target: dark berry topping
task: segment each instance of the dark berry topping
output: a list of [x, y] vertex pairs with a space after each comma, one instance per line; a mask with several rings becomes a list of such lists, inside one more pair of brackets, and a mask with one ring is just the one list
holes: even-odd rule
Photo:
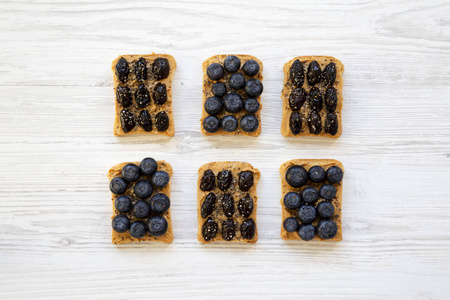
[[292, 134], [296, 135], [300, 133], [302, 128], [302, 120], [301, 116], [299, 112], [292, 112], [289, 119], [289, 127], [292, 133]]
[[256, 116], [252, 115], [245, 115], [241, 118], [240, 122], [240, 126], [243, 131], [248, 132], [253, 132], [257, 130], [259, 125], [259, 121]]
[[315, 237], [316, 231], [316, 230], [314, 226], [310, 224], [305, 224], [307, 225], [302, 225], [299, 227], [298, 234], [300, 238], [301, 239], [305, 241], [309, 241], [313, 239]]
[[242, 216], [247, 218], [248, 217], [252, 214], [254, 205], [253, 204], [253, 200], [249, 194], [247, 194], [239, 200], [238, 205], [238, 211], [240, 214]]
[[303, 85], [305, 76], [304, 67], [301, 61], [297, 59], [298, 60], [295, 60], [290, 68], [290, 78], [294, 86], [299, 87], [300, 87]]
[[335, 81], [336, 77], [336, 67], [335, 63], [331, 62], [325, 67], [322, 73], [322, 78], [325, 85], [326, 86], [332, 85]]
[[308, 178], [308, 175], [306, 170], [302, 166], [296, 165], [292, 165], [294, 166], [289, 167], [287, 171], [286, 172], [286, 176], [285, 176], [287, 183], [293, 187], [297, 188], [303, 186], [306, 182]]
[[112, 226], [113, 230], [119, 233], [123, 233], [127, 231], [130, 227], [130, 221], [128, 217], [124, 215], [118, 215], [114, 217], [112, 221]]
[[331, 88], [327, 88], [325, 94], [325, 105], [328, 112], [333, 112], [336, 110], [338, 98], [337, 100], [337, 90], [333, 87], [329, 87]]
[[164, 188], [169, 183], [170, 179], [170, 178], [169, 174], [165, 171], [156, 171], [152, 176], [151, 180], [153, 185], [158, 188]]
[[296, 210], [294, 209], [298, 209], [301, 205], [301, 196], [299, 193], [293, 192], [289, 192], [284, 196], [283, 201], [283, 202], [286, 208]]
[[128, 185], [127, 181], [120, 177], [114, 177], [110, 182], [110, 191], [115, 194], [118, 195], [125, 193], [127, 189]]
[[217, 117], [213, 116], [209, 116], [205, 118], [203, 122], [203, 127], [207, 132], [212, 133], [216, 132], [220, 127], [220, 122], [221, 122]]
[[212, 192], [210, 192], [205, 198], [205, 199], [202, 204], [201, 209], [201, 217], [204, 218], [205, 218], [212, 214], [215, 208], [216, 200], [216, 195]]
[[129, 107], [132, 103], [132, 96], [130, 88], [126, 86], [119, 85], [116, 89], [116, 98], [119, 104], [126, 108], [127, 107]]
[[134, 187], [134, 192], [136, 196], [142, 199], [146, 199], [146, 198], [150, 197], [153, 192], [153, 187], [150, 181], [146, 180], [141, 180], [137, 182]]
[[342, 180], [343, 176], [343, 172], [341, 168], [337, 166], [332, 166], [327, 170], [326, 174], [327, 180], [333, 183], [338, 183]]
[[116, 210], [121, 213], [125, 213], [131, 210], [132, 202], [130, 197], [123, 195], [121, 195], [115, 199], [114, 204]]
[[246, 84], [245, 78], [242, 74], [238, 73], [234, 74], [232, 74], [229, 78], [228, 83], [231, 89], [238, 90], [243, 89]]
[[305, 187], [302, 191], [302, 198], [306, 203], [311, 204], [318, 200], [319, 196], [319, 192], [316, 188], [309, 186], [307, 187]]
[[337, 233], [337, 229], [338, 231], [337, 225], [334, 221], [326, 219], [323, 219], [318, 222], [317, 229], [318, 236], [323, 239], [331, 239], [335, 237]]
[[252, 113], [252, 114], [257, 112], [260, 108], [260, 104], [257, 100], [253, 98], [250, 98], [246, 100], [244, 104], [244, 108], [247, 113]]
[[147, 224], [148, 231], [151, 236], [156, 236], [156, 237], [164, 235], [167, 231], [168, 229], [168, 223], [166, 219], [162, 216], [158, 215], [153, 215], [155, 216], [152, 216], [148, 219]]
[[149, 204], [151, 212], [158, 214], [162, 214], [166, 212], [170, 207], [170, 200], [168, 196], [162, 193], [158, 193], [151, 197]]
[[213, 239], [216, 235], [218, 230], [218, 226], [216, 222], [210, 217], [203, 223], [202, 228], [202, 235], [205, 241], [209, 241]]
[[123, 83], [124, 83], [127, 81], [129, 72], [128, 62], [122, 56], [118, 61], [115, 67], [115, 72], [119, 80]]
[[223, 117], [221, 120], [221, 126], [224, 131], [229, 132], [233, 132], [237, 129], [238, 123], [237, 119], [233, 116], [231, 115], [230, 115]]
[[157, 130], [160, 131], [165, 131], [168, 129], [169, 125], [169, 118], [166, 112], [162, 111], [160, 112], [158, 112], [155, 117], [155, 125]]
[[162, 105], [166, 103], [167, 99], [167, 89], [165, 84], [163, 83], [158, 82], [154, 87], [153, 89], [152, 96], [153, 101], [157, 104]]
[[253, 76], [257, 74], [260, 70], [260, 67], [257, 61], [253, 60], [249, 60], [245, 62], [242, 68], [245, 74], [249, 76]]
[[304, 88], [298, 87], [300, 88], [294, 88], [291, 93], [289, 97], [289, 104], [290, 108], [294, 111], [298, 111], [303, 105], [307, 98], [307, 94]]
[[311, 112], [308, 119], [308, 125], [310, 133], [318, 135], [322, 130], [322, 127], [320, 115], [315, 111], [311, 111]]
[[144, 131], [148, 132], [152, 131], [152, 128], [153, 126], [150, 114], [147, 109], [144, 109], [140, 111], [138, 118], [138, 122], [140, 126], [144, 129]]
[[133, 207], [133, 212], [137, 219], [144, 219], [148, 217], [150, 213], [150, 208], [146, 201], [140, 200], [136, 202]]
[[216, 185], [215, 180], [215, 176], [212, 170], [208, 169], [209, 170], [204, 171], [203, 175], [200, 181], [200, 189], [203, 191], [210, 191], [215, 188]]
[[150, 95], [148, 90], [145, 86], [144, 84], [140, 84], [135, 94], [135, 99], [138, 106], [138, 107], [143, 108], [145, 108], [150, 102]]
[[336, 114], [334, 113], [328, 113], [326, 117], [325, 126], [325, 127], [324, 131], [334, 136], [338, 131], [338, 118]]
[[308, 67], [307, 74], [307, 79], [309, 84], [312, 85], [319, 83], [321, 79], [321, 70], [320, 66], [316, 61], [312, 61], [309, 65]]
[[216, 115], [220, 113], [222, 109], [223, 106], [221, 101], [220, 100], [217, 96], [214, 96], [209, 98], [205, 101], [204, 108], [207, 113], [211, 115]]
[[285, 219], [283, 223], [283, 228], [288, 232], [296, 232], [298, 229], [300, 224], [299, 224], [298, 220], [294, 217], [289, 217]]
[[220, 82], [217, 82], [212, 85], [212, 92], [215, 96], [219, 97], [223, 97], [226, 94], [227, 90], [226, 85], [224, 83]]
[[135, 238], [139, 239], [143, 237], [144, 237], [147, 232], [147, 229], [144, 223], [140, 221], [136, 221], [132, 223], [129, 230], [130, 235]]
[[130, 132], [136, 125], [135, 118], [133, 114], [133, 113], [126, 109], [122, 109], [120, 113], [120, 119], [122, 130], [126, 133]]
[[168, 59], [164, 58], [159, 58], [159, 57], [155, 59], [152, 65], [152, 71], [155, 76], [156, 80], [159, 80], [167, 78], [170, 72], [170, 67]]
[[158, 167], [157, 161], [152, 158], [148, 157], [146, 158], [145, 158], [141, 161], [140, 166], [141, 172], [146, 175], [151, 175], [155, 173]]
[[231, 185], [233, 179], [232, 172], [228, 170], [222, 170], [224, 171], [220, 171], [217, 176], [217, 182], [218, 188], [222, 191], [226, 191]]
[[311, 109], [315, 111], [319, 111], [322, 110], [323, 104], [323, 96], [319, 89], [316, 87], [312, 87], [309, 94], [309, 104]]
[[337, 191], [335, 187], [333, 185], [329, 184], [326, 184], [322, 185], [319, 191], [320, 195], [320, 197], [326, 200], [332, 200], [335, 198]]
[[236, 232], [236, 227], [233, 221], [234, 220], [228, 219], [222, 222], [222, 236], [223, 240], [228, 241], [230, 241], [234, 239]]
[[128, 181], [135, 181], [139, 179], [140, 174], [140, 170], [138, 166], [132, 163], [128, 163], [130, 164], [126, 164], [122, 169], [121, 173], [123, 178]]
[[146, 59], [142, 57], [138, 59], [135, 64], [135, 71], [136, 79], [139, 81], [143, 81], [147, 80], [147, 61], [145, 60]]
[[263, 85], [259, 79], [249, 79], [245, 84], [245, 90], [246, 94], [250, 97], [257, 97], [261, 95], [263, 91]]
[[304, 224], [308, 224], [313, 222], [316, 219], [317, 215], [316, 209], [314, 206], [310, 205], [302, 205], [299, 209], [297, 213], [297, 216], [300, 221]]
[[331, 202], [325, 201], [321, 202], [317, 205], [317, 211], [320, 217], [323, 218], [330, 218], [334, 215], [335, 211], [335, 207], [334, 206]]
[[241, 236], [245, 239], [253, 239], [254, 235], [255, 237], [256, 229], [256, 224], [254, 220], [250, 218], [251, 219], [245, 219], [242, 223], [240, 227]]
[[238, 185], [240, 190], [243, 191], [248, 191], [251, 187], [252, 186], [254, 181], [253, 172], [249, 171], [243, 171], [238, 174]]
[[224, 75], [224, 70], [221, 64], [217, 63], [213, 63], [207, 67], [207, 75], [210, 80], [216, 81], [221, 79]]
[[314, 166], [310, 168], [308, 172], [308, 175], [311, 181], [316, 182], [320, 182], [324, 180], [326, 175], [324, 169], [320, 166]]
[[239, 70], [241, 65], [240, 59], [238, 57], [234, 56], [229, 56], [225, 58], [224, 62], [224, 66], [225, 70], [231, 73], [233, 73]]
[[231, 113], [236, 113], [240, 111], [243, 108], [244, 104], [242, 97], [237, 93], [233, 92], [228, 94], [223, 98], [223, 103], [225, 110]]

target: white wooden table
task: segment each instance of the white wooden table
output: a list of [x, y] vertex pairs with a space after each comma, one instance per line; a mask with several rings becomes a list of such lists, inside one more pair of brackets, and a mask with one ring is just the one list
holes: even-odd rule
[[[303, 298], [309, 299], [449, 299], [450, 289], [450, 3], [446, 1], [332, 1], [309, 3], [294, 1], [253, 2], [235, 1], [185, 1], [121, 2], [103, 1], [95, 3], [77, 1], [35, 2], [27, 0], [0, 2], [0, 168], [0, 299], [87, 299], [141, 298], [204, 299], [218, 298], [273, 299]], [[110, 195], [106, 171], [118, 162], [139, 160], [147, 156], [167, 160], [174, 167], [172, 205], [175, 239], [172, 245], [154, 243], [113, 246], [110, 241]], [[345, 165], [343, 225], [344, 241], [337, 243], [312, 243], [286, 242], [280, 239], [281, 215], [279, 165], [292, 158], [336, 158]], [[112, 135], [114, 100], [110, 62], [120, 54], [153, 52], [173, 54], [178, 63], [173, 89], [176, 135], [172, 139], [154, 136], [117, 138]], [[217, 244], [203, 245], [197, 241], [196, 191], [197, 169], [203, 163], [217, 160], [240, 160], [250, 162], [261, 171], [258, 212], [259, 242], [254, 245]], [[261, 136], [257, 138], [218, 137], [205, 138], [199, 131], [202, 74], [201, 64], [205, 58], [218, 53], [248, 53], [256, 56], [264, 62], [264, 86]], [[344, 134], [337, 140], [322, 138], [283, 138], [280, 133], [282, 74], [282, 65], [294, 56], [311, 54], [334, 55], [344, 63]]]

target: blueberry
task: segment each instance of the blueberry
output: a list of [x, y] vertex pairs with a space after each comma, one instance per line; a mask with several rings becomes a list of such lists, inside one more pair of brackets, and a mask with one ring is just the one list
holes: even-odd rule
[[128, 217], [124, 215], [118, 215], [114, 217], [112, 221], [112, 226], [113, 230], [119, 233], [123, 233], [127, 231], [129, 229], [130, 225], [130, 221]]
[[219, 97], [223, 97], [226, 94], [227, 90], [226, 85], [224, 83], [220, 82], [217, 82], [212, 85], [212, 92], [215, 96]]
[[135, 93], [135, 101], [139, 108], [145, 108], [150, 102], [150, 94], [148, 90], [145, 86], [144, 84], [140, 84], [138, 88]]
[[324, 169], [320, 166], [314, 166], [310, 168], [308, 172], [308, 175], [311, 181], [316, 182], [320, 182], [324, 180], [325, 178], [325, 173]]
[[239, 90], [245, 87], [246, 85], [245, 77], [242, 74], [238, 73], [235, 74], [232, 74], [229, 78], [228, 83], [231, 88], [235, 90]]
[[320, 65], [315, 61], [311, 61], [308, 67], [307, 74], [307, 80], [310, 85], [313, 85], [319, 83], [321, 79], [321, 70]]
[[304, 81], [304, 69], [303, 65], [301, 61], [297, 59], [298, 60], [295, 60], [291, 66], [289, 71], [290, 73], [290, 78], [293, 85], [297, 87], [301, 87], [303, 85]]
[[329, 87], [331, 88], [327, 88], [325, 94], [325, 105], [327, 109], [329, 112], [333, 112], [336, 110], [338, 98], [337, 100], [337, 90], [333, 87]]
[[144, 199], [150, 197], [153, 192], [153, 187], [150, 181], [146, 180], [141, 180], [137, 182], [134, 187], [134, 192], [136, 196], [142, 199]]
[[138, 121], [139, 125], [147, 132], [148, 132], [152, 131], [153, 127], [153, 125], [150, 114], [147, 109], [142, 109], [139, 114]]
[[242, 97], [237, 93], [233, 92], [228, 94], [223, 98], [223, 103], [225, 110], [231, 113], [236, 113], [240, 111], [243, 108], [244, 104]]
[[283, 201], [283, 202], [286, 208], [295, 210], [299, 208], [301, 204], [301, 196], [299, 193], [293, 192], [289, 192], [284, 196]]
[[251, 76], [257, 75], [260, 70], [260, 67], [257, 61], [253, 60], [249, 60], [245, 62], [242, 68], [245, 74]]
[[217, 132], [220, 127], [220, 121], [217, 117], [213, 116], [209, 116], [205, 118], [203, 122], [203, 127], [207, 132], [212, 133]]
[[142, 57], [141, 57], [136, 61], [135, 66], [135, 75], [137, 80], [139, 81], [143, 81], [147, 80], [147, 61]]
[[110, 182], [110, 191], [115, 194], [118, 195], [125, 193], [125, 192], [127, 189], [128, 184], [123, 178], [119, 177], [114, 177]]
[[166, 212], [170, 207], [170, 200], [168, 196], [162, 193], [158, 193], [151, 197], [151, 198], [149, 202], [150, 210], [154, 213], [158, 214], [162, 214]]
[[301, 239], [305, 241], [309, 241], [313, 239], [315, 237], [316, 231], [316, 230], [314, 226], [310, 224], [305, 224], [307, 225], [302, 225], [299, 227], [298, 234], [300, 238]]
[[154, 61], [152, 65], [152, 71], [155, 76], [155, 80], [159, 80], [167, 78], [170, 72], [170, 66], [169, 62], [167, 58], [163, 58], [157, 57]]
[[228, 241], [230, 241], [234, 239], [236, 232], [236, 227], [233, 221], [234, 220], [228, 219], [222, 222], [222, 236], [223, 240]]
[[250, 98], [246, 100], [244, 104], [244, 108], [247, 113], [256, 113], [260, 108], [260, 104], [257, 100], [253, 98]]
[[203, 175], [200, 181], [200, 189], [203, 191], [210, 191], [215, 188], [216, 185], [215, 180], [215, 176], [212, 170], [208, 169], [209, 170], [204, 171]]
[[121, 173], [123, 178], [128, 181], [135, 181], [139, 179], [140, 174], [140, 170], [138, 166], [132, 163], [127, 163], [122, 169]]
[[241, 236], [245, 239], [253, 239], [254, 235], [255, 237], [256, 229], [256, 224], [254, 220], [250, 218], [251, 219], [245, 219], [241, 224], [240, 228]]
[[298, 229], [300, 224], [299, 224], [298, 220], [294, 217], [289, 217], [285, 219], [283, 223], [283, 228], [288, 232], [296, 232]]
[[318, 134], [322, 131], [321, 117], [320, 116], [316, 111], [311, 111], [308, 120], [308, 125], [310, 133], [317, 135]]
[[222, 109], [223, 106], [222, 103], [218, 97], [214, 96], [207, 99], [204, 104], [204, 108], [207, 113], [211, 115], [216, 115], [220, 113]]
[[136, 202], [133, 207], [133, 212], [137, 219], [144, 219], [148, 217], [150, 213], [150, 206], [145, 201], [141, 200], [140, 200]]
[[308, 175], [306, 170], [301, 166], [297, 165], [292, 165], [286, 172], [286, 176], [285, 176], [287, 183], [293, 187], [297, 188], [303, 186], [306, 182], [308, 178]]
[[296, 135], [300, 133], [302, 128], [302, 118], [300, 113], [295, 111], [291, 113], [289, 120], [289, 127], [292, 133], [292, 134]]
[[170, 178], [168, 173], [164, 171], [156, 171], [152, 176], [151, 180], [154, 186], [158, 188], [162, 188], [166, 186], [169, 182]]
[[136, 123], [135, 118], [133, 113], [126, 109], [122, 109], [120, 113], [120, 118], [121, 126], [124, 132], [127, 133], [131, 131], [136, 125]]
[[247, 194], [239, 200], [238, 205], [238, 210], [241, 216], [245, 217], [249, 217], [253, 211], [253, 200], [249, 194]]
[[221, 126], [224, 131], [228, 132], [232, 132], [236, 130], [238, 125], [238, 121], [237, 120], [234, 116], [230, 115], [226, 116], [221, 119]]
[[153, 88], [152, 94], [152, 98], [155, 103], [161, 105], [165, 104], [167, 100], [167, 89], [165, 84], [163, 83], [158, 82]]
[[151, 236], [156, 236], [156, 237], [164, 235], [167, 231], [168, 229], [168, 223], [166, 219], [162, 216], [158, 215], [153, 215], [155, 216], [152, 216], [148, 219], [147, 224], [148, 231]]
[[213, 63], [207, 67], [207, 74], [208, 78], [214, 81], [220, 80], [224, 75], [224, 70], [221, 64], [217, 63]]
[[225, 70], [231, 73], [233, 73], [239, 70], [241, 65], [240, 59], [237, 57], [232, 55], [225, 58], [224, 62], [224, 66]]
[[334, 113], [328, 113], [326, 117], [324, 131], [334, 136], [338, 131], [338, 119], [336, 114]]
[[160, 112], [158, 112], [155, 117], [155, 125], [157, 130], [160, 131], [165, 131], [168, 129], [169, 125], [169, 118], [166, 112], [162, 111]]
[[119, 80], [123, 83], [127, 82], [129, 71], [128, 63], [125, 58], [121, 57], [118, 61], [115, 67], [115, 72]]
[[259, 79], [249, 79], [245, 84], [245, 90], [246, 94], [250, 97], [257, 97], [261, 95], [263, 91], [263, 85]]
[[140, 166], [141, 172], [146, 175], [151, 175], [155, 173], [158, 167], [158, 165], [155, 159], [148, 157], [146, 158], [145, 158], [141, 161]]
[[291, 93], [289, 97], [289, 105], [291, 109], [291, 110], [296, 111], [300, 110], [306, 100], [307, 97], [307, 93], [305, 89], [300, 87], [301, 88], [294, 88]]
[[202, 228], [202, 235], [205, 241], [209, 241], [213, 239], [216, 235], [218, 230], [218, 226], [216, 222], [210, 217], [203, 223]]
[[243, 171], [238, 174], [238, 185], [240, 190], [243, 191], [248, 191], [251, 187], [252, 186], [254, 181], [253, 172], [249, 171]]
[[327, 170], [326, 174], [327, 180], [333, 183], [338, 183], [342, 180], [343, 176], [343, 172], [341, 168], [337, 166], [332, 166]]
[[297, 216], [300, 221], [304, 224], [308, 224], [313, 222], [316, 218], [317, 216], [317, 212], [315, 207], [311, 205], [302, 205], [299, 209], [297, 213]]
[[323, 218], [330, 218], [334, 215], [335, 211], [335, 207], [334, 206], [331, 202], [325, 201], [321, 202], [317, 205], [317, 211], [320, 217]]
[[311, 204], [318, 200], [319, 196], [319, 193], [317, 189], [313, 187], [309, 186], [307, 187], [305, 187], [302, 192], [302, 198], [306, 203]]
[[257, 130], [259, 125], [259, 120], [253, 115], [245, 115], [241, 118], [240, 122], [240, 126], [244, 132], [253, 132]]
[[326, 87], [327, 86], [331, 85], [335, 82], [336, 76], [336, 67], [335, 63], [331, 62], [325, 67], [322, 73], [322, 79]]
[[142, 221], [136, 221], [132, 223], [129, 230], [130, 235], [135, 238], [139, 239], [145, 236], [147, 231], [147, 229], [145, 225]]
[[129, 107], [132, 103], [132, 96], [130, 88], [126, 86], [119, 85], [116, 89], [116, 98], [119, 104], [123, 106], [124, 108]]
[[312, 87], [309, 94], [309, 104], [311, 109], [315, 111], [319, 111], [322, 110], [323, 104], [323, 96], [319, 89], [316, 87]]
[[210, 192], [205, 198], [205, 199], [202, 204], [201, 209], [201, 217], [204, 218], [212, 214], [215, 208], [216, 200], [217, 199], [215, 194], [212, 192]]
[[334, 221], [326, 219], [323, 219], [318, 222], [317, 228], [317, 232], [320, 238], [325, 239], [331, 239], [335, 237], [337, 233], [337, 225]]
[[220, 171], [217, 176], [217, 182], [218, 188], [222, 191], [226, 191], [231, 185], [233, 179], [232, 172], [228, 170], [222, 170], [224, 171]]
[[115, 199], [114, 204], [116, 210], [121, 213], [125, 213], [131, 210], [132, 202], [130, 197], [123, 195], [121, 195]]
[[325, 184], [321, 186], [319, 193], [320, 193], [320, 197], [326, 200], [332, 200], [335, 198], [337, 191], [335, 187], [333, 185], [329, 184]]

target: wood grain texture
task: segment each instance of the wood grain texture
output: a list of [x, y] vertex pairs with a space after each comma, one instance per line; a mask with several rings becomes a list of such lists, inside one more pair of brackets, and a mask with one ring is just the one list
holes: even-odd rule
[[[446, 1], [365, 1], [361, 0], [312, 2], [302, 1], [179, 1], [25, 1], [1, 1], [0, 20], [0, 144], [0, 216], [0, 299], [7, 299], [105, 299], [146, 297], [176, 299], [210, 299], [213, 293], [217, 298], [282, 299], [294, 296], [311, 299], [448, 299], [450, 274], [450, 170], [450, 4]], [[170, 162], [174, 170], [172, 183], [174, 243], [167, 245], [158, 243], [114, 245], [110, 243], [110, 194], [105, 173], [111, 166], [124, 161], [140, 161], [145, 155]], [[314, 242], [303, 244], [281, 240], [279, 233], [281, 219], [279, 165], [293, 158], [333, 158], [342, 162], [346, 171], [343, 193], [344, 240], [338, 243]], [[173, 83], [174, 117], [177, 132], [173, 138], [157, 136], [114, 137], [111, 132], [114, 113], [114, 95], [110, 64], [120, 53], [171, 53], [178, 64]], [[282, 105], [279, 97], [283, 83], [282, 65], [298, 55], [329, 55], [339, 58], [345, 66], [344, 83], [343, 135], [339, 139], [313, 138], [289, 139], [280, 135]], [[198, 167], [205, 163], [220, 160], [239, 160], [251, 163], [262, 175], [258, 187], [258, 242], [254, 245], [232, 244], [202, 244], [197, 241], [196, 181]], [[202, 93], [202, 61], [216, 53], [247, 53], [258, 57], [264, 64], [264, 86], [261, 135], [257, 138], [222, 136], [204, 137], [199, 129]]]

